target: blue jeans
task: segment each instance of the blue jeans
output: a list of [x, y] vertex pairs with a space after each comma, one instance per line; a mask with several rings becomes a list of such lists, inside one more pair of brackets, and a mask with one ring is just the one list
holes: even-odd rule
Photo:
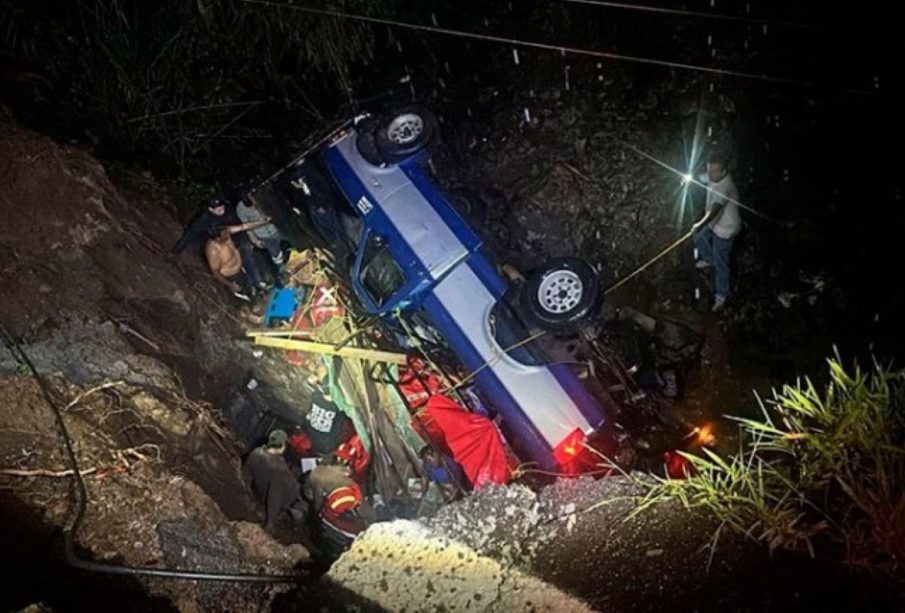
[[719, 297], [728, 298], [730, 294], [730, 255], [735, 237], [724, 239], [716, 236], [710, 228], [705, 228], [697, 233], [694, 237], [694, 244], [698, 251], [699, 258], [713, 265], [715, 269], [715, 295]]

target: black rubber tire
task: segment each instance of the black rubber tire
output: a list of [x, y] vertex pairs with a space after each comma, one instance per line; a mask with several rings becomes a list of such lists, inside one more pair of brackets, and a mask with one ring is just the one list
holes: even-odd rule
[[[521, 301], [525, 315], [540, 328], [550, 331], [558, 332], [571, 331], [597, 316], [602, 304], [603, 297], [598, 276], [593, 267], [584, 260], [574, 257], [563, 257], [552, 259], [531, 273], [522, 290]], [[545, 296], [542, 300], [541, 293]], [[573, 295], [567, 295], [571, 291]]]
[[[398, 109], [381, 119], [375, 130], [375, 138], [377, 148], [388, 162], [393, 163], [400, 161], [416, 153], [429, 146], [434, 140], [438, 132], [438, 125], [436, 117], [429, 111], [419, 106], [412, 106]], [[390, 133], [398, 129], [398, 125], [406, 116], [420, 125], [420, 131], [412, 135], [410, 140], [401, 141], [398, 137], [394, 139]]]

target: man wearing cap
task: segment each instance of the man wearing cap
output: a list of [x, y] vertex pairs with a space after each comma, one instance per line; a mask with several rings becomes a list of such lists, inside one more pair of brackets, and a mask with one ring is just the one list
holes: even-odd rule
[[[170, 251], [177, 256], [189, 245], [205, 242], [213, 235], [217, 235], [219, 229], [226, 227], [237, 227], [243, 225], [234, 208], [224, 196], [220, 195], [209, 199], [206, 209], [196, 216], [185, 229], [182, 236], [174, 245]], [[235, 244], [241, 255], [242, 264], [248, 276], [250, 283], [258, 287], [266, 286], [253, 256], [253, 248], [249, 240], [244, 234], [244, 229], [235, 234]], [[261, 224], [249, 227], [258, 228], [265, 224]]]
[[287, 435], [283, 430], [274, 430], [269, 436], [266, 444], [257, 448], [249, 454], [243, 467], [243, 477], [247, 486], [251, 489], [259, 503], [266, 509], [266, 528], [270, 530], [274, 528], [279, 517], [300, 503], [300, 487], [283, 456], [286, 447]]
[[188, 246], [194, 243], [198, 243], [207, 238], [214, 227], [222, 227], [241, 224], [241, 221], [234, 210], [230, 208], [224, 196], [215, 196], [208, 201], [206, 209], [194, 217], [184, 231], [183, 235], [174, 245], [171, 250], [173, 254], [179, 254]]

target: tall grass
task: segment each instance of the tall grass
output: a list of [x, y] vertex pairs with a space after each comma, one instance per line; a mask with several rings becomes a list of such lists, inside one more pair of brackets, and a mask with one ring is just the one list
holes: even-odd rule
[[[355, 68], [373, 59], [374, 29], [362, 24], [235, 0], [82, 0], [48, 5], [24, 0], [0, 0], [0, 55], [14, 59], [21, 91], [9, 101], [23, 114], [29, 114], [47, 130], [54, 121], [73, 137], [83, 127], [97, 140], [117, 150], [147, 158], [184, 176], [204, 174], [220, 161], [224, 148], [245, 152], [261, 146], [271, 136], [257, 120], [277, 110], [286, 117], [298, 119], [280, 132], [321, 127], [324, 113], [332, 115], [339, 103], [347, 100]], [[254, 110], [267, 108], [255, 117]]]
[[703, 456], [687, 455], [695, 474], [686, 480], [658, 479], [643, 500], [639, 510], [667, 501], [678, 501], [688, 508], [704, 508], [718, 518], [722, 526], [767, 544], [772, 549], [806, 550], [812, 555], [837, 556], [849, 564], [886, 572], [901, 579], [905, 560], [905, 370], [894, 371], [877, 365], [867, 374], [857, 367], [847, 372], [838, 359], [829, 360], [829, 384], [820, 389], [809, 379], [785, 386], [766, 402], [761, 401], [762, 419], [736, 419], [743, 431], [739, 452], [727, 460], [706, 449]]

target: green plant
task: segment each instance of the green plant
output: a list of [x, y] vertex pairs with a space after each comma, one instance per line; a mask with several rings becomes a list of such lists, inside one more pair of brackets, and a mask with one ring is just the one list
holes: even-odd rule
[[209, 173], [224, 174], [225, 151], [241, 152], [246, 160], [277, 128], [267, 121], [275, 114], [296, 120], [279, 126], [282, 133], [322, 128], [324, 115], [331, 115], [348, 96], [355, 68], [372, 59], [375, 30], [363, 24], [236, 0], [166, 0], [150, 3], [137, 0], [83, 0], [51, 6], [19, 0], [0, 0], [0, 53], [16, 60], [19, 72], [8, 78], [29, 85], [14, 92], [8, 102], [46, 130], [53, 121], [64, 137], [84, 137], [83, 131], [120, 156], [143, 158], [182, 177], [209, 178]]
[[676, 499], [688, 508], [703, 508], [717, 516], [722, 526], [766, 543], [771, 548], [819, 550], [832, 554], [841, 547], [846, 563], [900, 573], [905, 554], [905, 370], [894, 371], [877, 365], [869, 374], [856, 367], [848, 373], [838, 359], [829, 360], [829, 383], [822, 391], [809, 379], [782, 388], [769, 403], [760, 402], [764, 419], [736, 419], [744, 432], [739, 453], [727, 460], [706, 449], [703, 456], [686, 455], [695, 472], [686, 480], [656, 479], [636, 512], [658, 503]]

